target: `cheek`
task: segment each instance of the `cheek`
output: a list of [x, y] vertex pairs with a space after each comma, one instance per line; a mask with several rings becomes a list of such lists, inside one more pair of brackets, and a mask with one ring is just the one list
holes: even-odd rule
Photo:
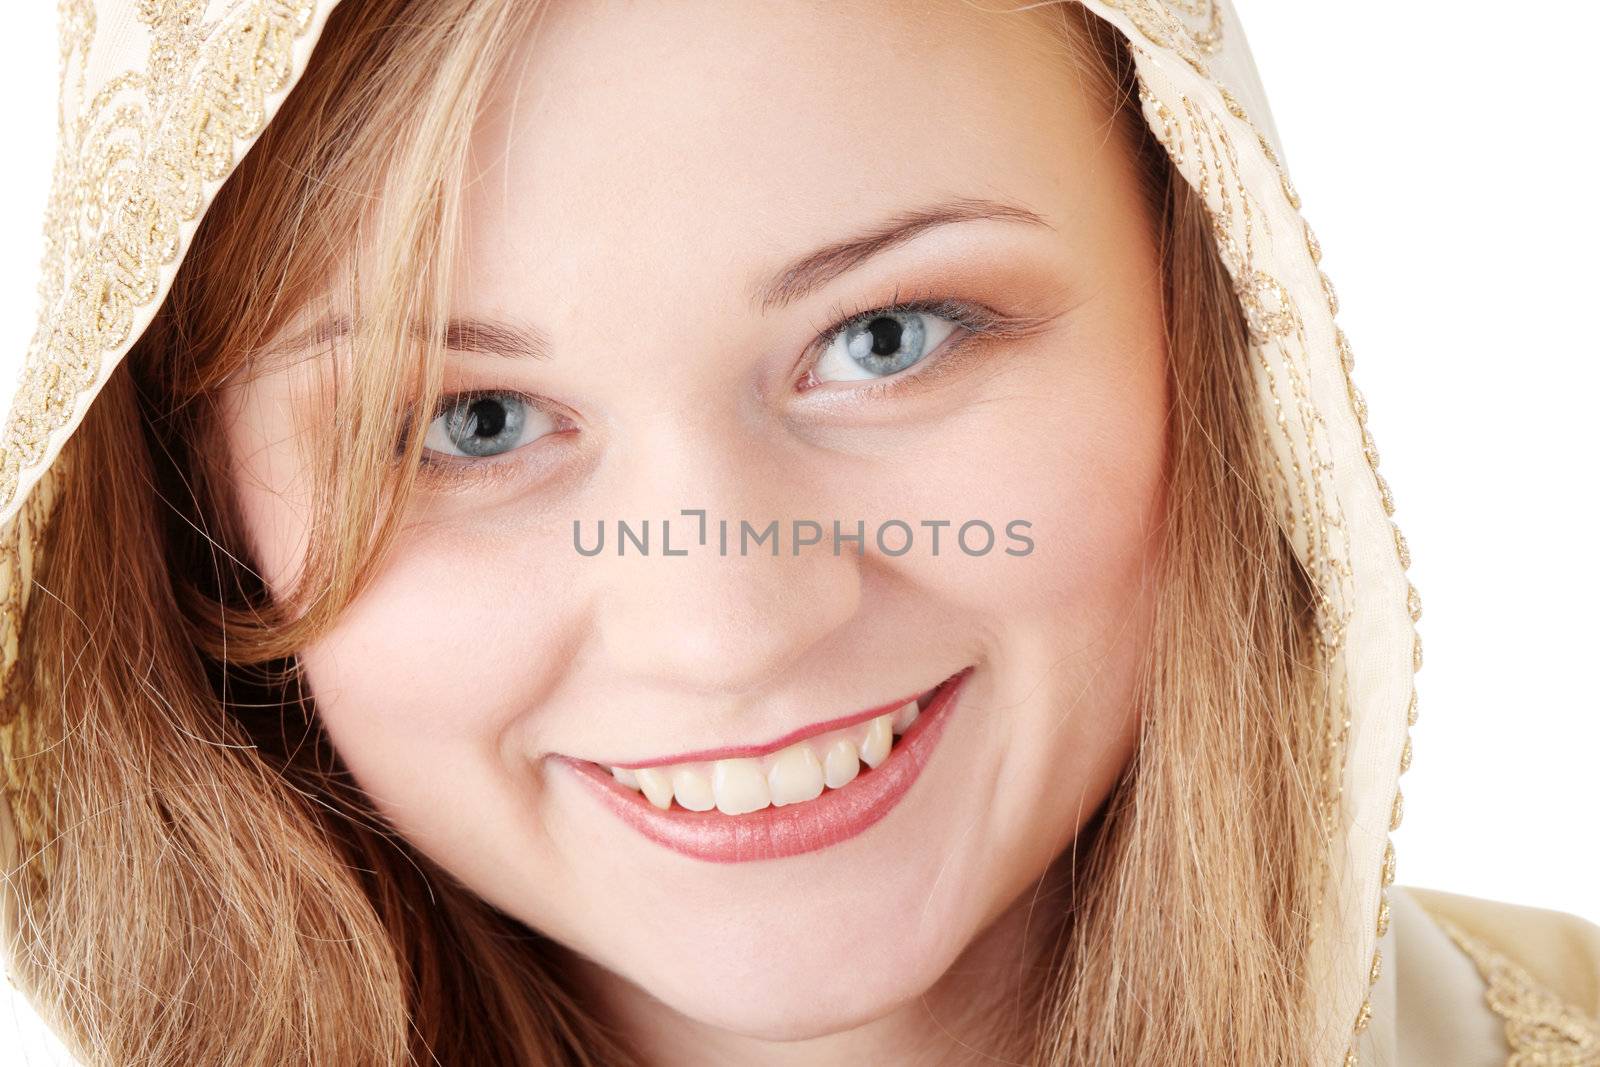
[[254, 566], [275, 597], [280, 598], [297, 583], [308, 537], [311, 497], [302, 482], [305, 466], [287, 421], [276, 412], [277, 404], [262, 390], [254, 389], [241, 396], [231, 396], [226, 400], [230, 414], [225, 430], [233, 481], [233, 499], [239, 511]]
[[1100, 805], [1132, 754], [1137, 736], [1135, 686], [1148, 648], [1165, 493], [1167, 379], [1160, 321], [1153, 311], [1145, 320], [1133, 312], [1120, 322], [1148, 323], [1143, 333], [1085, 330], [1068, 343], [1042, 348], [949, 426], [928, 464], [940, 472], [934, 485], [906, 474], [905, 483], [925, 486], [912, 508], [938, 515], [988, 518], [1002, 534], [1009, 519], [1027, 519], [1033, 547], [1024, 557], [998, 550], [983, 556], [906, 557], [907, 583], [939, 598], [941, 611], [980, 626], [995, 688], [966, 745], [971, 757], [962, 788], [985, 798], [995, 880], [1020, 887], [1052, 860]]
[[512, 726], [545, 699], [561, 658], [555, 612], [538, 609], [561, 580], [528, 564], [510, 569], [468, 539], [439, 539], [433, 543], [399, 544], [382, 572], [325, 637], [302, 650], [299, 656], [323, 723], [346, 765], [379, 808], [424, 850], [449, 865], [471, 864], [464, 853], [475, 834], [524, 820], [532, 786], [525, 766], [513, 749]]
[[[896, 484], [911, 487], [902, 505], [917, 518], [936, 517], [953, 520], [941, 533], [937, 559], [926, 552], [908, 553], [900, 565], [915, 583], [1007, 628], [1022, 620], [1050, 624], [1083, 637], [1127, 616], [1145, 577], [1164, 509], [1166, 378], [1160, 333], [1098, 337], [1088, 330], [1064, 341], [1043, 342], [987, 390], [984, 398], [948, 421], [900, 470], [885, 472]], [[995, 549], [978, 556], [962, 552], [954, 532], [966, 519], [983, 519], [996, 531]], [[973, 548], [981, 547], [983, 532], [973, 530]]]

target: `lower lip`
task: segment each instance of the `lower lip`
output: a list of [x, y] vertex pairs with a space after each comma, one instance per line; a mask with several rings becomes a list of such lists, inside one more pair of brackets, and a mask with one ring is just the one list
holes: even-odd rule
[[663, 810], [650, 803], [641, 793], [619, 784], [608, 770], [594, 763], [556, 755], [556, 761], [573, 769], [611, 811], [646, 838], [691, 858], [726, 863], [782, 858], [822, 849], [857, 836], [889, 813], [910, 788], [930, 758], [953, 706], [972, 668], [968, 667], [949, 679], [904, 734], [897, 738], [888, 758], [876, 768], [863, 768], [855, 779], [839, 790], [827, 789], [814, 800], [733, 816], [715, 810], [694, 812], [675, 807]]

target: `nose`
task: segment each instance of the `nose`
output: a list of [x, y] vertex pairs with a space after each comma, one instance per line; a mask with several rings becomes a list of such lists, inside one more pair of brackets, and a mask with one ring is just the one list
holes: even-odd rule
[[[629, 540], [619, 556], [617, 516], [608, 516], [605, 549], [582, 563], [597, 572], [593, 589], [596, 626], [608, 668], [655, 685], [726, 696], [762, 690], [842, 629], [860, 608], [861, 560], [847, 541], [836, 556], [832, 534], [835, 514], [791, 452], [786, 462], [781, 445], [718, 438], [701, 426], [629, 451], [637, 457], [608, 498], [627, 501], [635, 535], [650, 518], [648, 554]], [[796, 548], [795, 522], [809, 518], [822, 528], [821, 542]], [[776, 521], [776, 537], [759, 543], [754, 539]], [[855, 516], [838, 516], [846, 534], [855, 531]], [[595, 524], [585, 523], [587, 545], [594, 545]], [[749, 523], [751, 535], [742, 538], [741, 520]], [[803, 527], [802, 535], [815, 538], [816, 528]], [[703, 509], [705, 518], [682, 512]]]

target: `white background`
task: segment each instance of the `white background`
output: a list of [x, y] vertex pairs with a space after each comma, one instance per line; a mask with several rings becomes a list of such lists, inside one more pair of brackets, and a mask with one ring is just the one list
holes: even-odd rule
[[[1394, 835], [1400, 882], [1568, 911], [1600, 923], [1600, 702], [1593, 677], [1600, 642], [1595, 439], [1600, 373], [1595, 310], [1600, 305], [1593, 88], [1579, 73], [1592, 64], [1600, 17], [1582, 0], [1534, 5], [1526, 22], [1504, 5], [1442, 2], [1237, 0], [1307, 216], [1320, 238], [1356, 356], [1354, 378], [1370, 404], [1369, 422], [1414, 560], [1410, 574], [1422, 596], [1425, 659], [1403, 827]], [[54, 4], [28, 0], [7, 11], [11, 49], [0, 72], [12, 162], [0, 175], [0, 395], [7, 395], [31, 328], [40, 220], [53, 150]], [[26, 1002], [0, 998], [0, 1063], [55, 1063], [42, 1036], [28, 1053], [7, 1053], [8, 1013], [27, 1021]]]

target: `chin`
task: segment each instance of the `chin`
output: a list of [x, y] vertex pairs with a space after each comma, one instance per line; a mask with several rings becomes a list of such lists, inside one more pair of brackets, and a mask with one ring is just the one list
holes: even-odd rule
[[775, 1042], [799, 1041], [847, 1031], [882, 1018], [919, 999], [938, 983], [984, 926], [983, 893], [930, 893], [942, 870], [948, 883], [977, 887], [959, 871], [927, 858], [901, 865], [898, 854], [882, 868], [858, 856], [854, 874], [819, 878], [797, 871], [786, 879], [787, 893], [772, 884], [743, 886], [741, 893], [709, 893], [692, 905], [651, 894], [648, 904], [577, 936], [589, 982], [618, 1007], [635, 1002], [641, 991], [677, 1015], [728, 1033]]
[[740, 950], [722, 959], [712, 946], [700, 964], [680, 970], [675, 979], [650, 978], [645, 986], [655, 997], [684, 1016], [731, 1033], [774, 1042], [800, 1041], [846, 1031], [887, 1015], [926, 992], [951, 961], [917, 957], [878, 935], [829, 941], [821, 952], [814, 945], [773, 942]]

